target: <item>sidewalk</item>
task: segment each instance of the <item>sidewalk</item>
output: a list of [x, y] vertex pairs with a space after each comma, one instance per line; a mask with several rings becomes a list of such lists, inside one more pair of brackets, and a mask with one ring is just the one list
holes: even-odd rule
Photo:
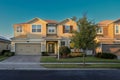
[[[26, 62], [22, 63], [24, 62], [18, 62], [20, 63], [16, 62], [18, 63], [12, 62], [0, 62], [0, 70], [69, 70], [69, 67], [68, 69], [60, 68], [56, 68], [52, 69], [48, 68], [45, 68], [40, 65], [45, 64], [57, 64], [55, 65], [60, 64], [72, 64], [70, 65], [74, 64], [72, 65], [77, 64], [84, 64], [82, 63], [45, 63], [35, 62], [37, 63], [31, 62]], [[85, 63], [88, 64], [120, 64], [120, 63]], [[83, 69], [84, 71], [84, 68], [70, 68], [70, 70], [73, 69], [74, 70]], [[99, 69], [97, 70], [101, 69], [101, 70], [105, 68], [92, 68], [92, 70], [95, 69]], [[89, 69], [88, 67], [87, 70]], [[91, 68], [90, 69], [91, 71]], [[85, 70], [86, 70], [86, 69], [85, 68]]]

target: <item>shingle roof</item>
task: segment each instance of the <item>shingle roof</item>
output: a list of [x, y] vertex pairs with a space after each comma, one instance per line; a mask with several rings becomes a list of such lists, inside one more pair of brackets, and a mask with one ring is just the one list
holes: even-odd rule
[[57, 24], [58, 22], [54, 20], [44, 20], [49, 23]]
[[0, 41], [3, 42], [9, 42], [11, 41], [6, 38], [2, 36], [0, 36]]
[[113, 20], [106, 20], [99, 22], [98, 25], [105, 26], [113, 22]]

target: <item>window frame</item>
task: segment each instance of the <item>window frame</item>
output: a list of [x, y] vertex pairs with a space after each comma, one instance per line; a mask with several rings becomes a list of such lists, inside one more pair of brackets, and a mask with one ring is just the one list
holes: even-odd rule
[[[61, 42], [61, 46], [67, 46], [66, 45], [66, 41], [62, 41]], [[64, 42], [64, 45], [62, 43]]]
[[23, 31], [23, 27], [21, 26], [17, 26], [16, 29], [17, 34], [18, 33], [22, 33]]
[[[120, 26], [119, 25], [115, 25], [115, 34], [120, 34]], [[117, 30], [117, 28], [119, 29]], [[117, 32], [118, 31], [118, 32]]]
[[[34, 33], [41, 33], [42, 31], [42, 25], [40, 24], [32, 24], [31, 28], [31, 32]], [[34, 29], [32, 28], [35, 27]], [[41, 28], [38, 28], [39, 27]], [[34, 30], [34, 31], [33, 32], [33, 30]]]
[[[70, 33], [71, 29], [70, 25], [64, 25], [64, 33]], [[68, 28], [67, 27], [69, 27], [69, 31]]]
[[47, 29], [47, 34], [57, 34], [56, 30], [57, 32], [57, 30], [55, 26], [48, 26]]
[[[98, 27], [97, 34], [103, 34], [103, 27]], [[101, 30], [100, 31], [100, 29], [101, 29]]]

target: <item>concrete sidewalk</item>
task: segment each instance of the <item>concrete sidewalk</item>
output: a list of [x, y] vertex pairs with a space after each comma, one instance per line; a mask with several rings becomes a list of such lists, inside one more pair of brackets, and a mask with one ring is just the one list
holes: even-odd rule
[[[60, 64], [72, 64], [70, 65], [74, 64], [72, 65], [77, 64], [84, 64], [82, 63], [47, 63], [33, 62], [16, 62], [18, 63], [14, 62], [0, 62], [0, 69], [4, 70], [2, 69], [7, 70], [20, 70], [18, 69], [23, 70], [48, 70], [49, 68], [48, 69], [41, 66], [43, 64], [57, 64], [55, 65]], [[85, 63], [88, 64], [120, 64], [118, 63]], [[57, 68], [58, 69], [59, 69], [63, 70], [64, 68], [61, 69], [62, 68]], [[75, 68], [73, 68], [73, 70], [77, 69]], [[78, 69], [83, 69], [81, 68], [76, 68]], [[53, 70], [56, 70], [56, 67], [55, 69]], [[102, 69], [104, 68], [99, 68]], [[98, 67], [97, 69], [99, 69]], [[67, 70], [69, 70], [68, 68]], [[70, 69], [71, 69], [71, 68], [70, 67]], [[90, 69], [91, 69], [91, 68], [90, 67]], [[95, 68], [94, 67], [94, 69], [95, 69]], [[65, 70], [66, 70], [67, 69], [65, 69]]]

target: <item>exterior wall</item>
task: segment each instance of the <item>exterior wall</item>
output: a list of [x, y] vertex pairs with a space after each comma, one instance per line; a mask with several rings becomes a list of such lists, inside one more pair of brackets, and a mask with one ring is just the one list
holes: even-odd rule
[[109, 24], [108, 29], [108, 35], [110, 38], [114, 38], [114, 23], [110, 23], [112, 24]]
[[[14, 37], [21, 38], [39, 38], [43, 36], [46, 36], [46, 22], [45, 22], [41, 20], [38, 21], [30, 24], [25, 23], [21, 24], [15, 24], [14, 27]], [[32, 25], [34, 24], [38, 25], [39, 23], [42, 27], [41, 28], [41, 32], [35, 33], [32, 32]], [[17, 26], [22, 26], [22, 32], [17, 32], [16, 30]]]
[[57, 29], [58, 29], [57, 33], [58, 31], [58, 36], [65, 37], [69, 37], [73, 35], [70, 33], [63, 33], [63, 25], [72, 25], [73, 26], [73, 30], [77, 30], [77, 27], [76, 22], [75, 22], [71, 20], [68, 21], [68, 22], [62, 25], [58, 25]]
[[9, 49], [9, 43], [0, 42], [0, 52], [2, 52], [2, 50], [6, 50]]

